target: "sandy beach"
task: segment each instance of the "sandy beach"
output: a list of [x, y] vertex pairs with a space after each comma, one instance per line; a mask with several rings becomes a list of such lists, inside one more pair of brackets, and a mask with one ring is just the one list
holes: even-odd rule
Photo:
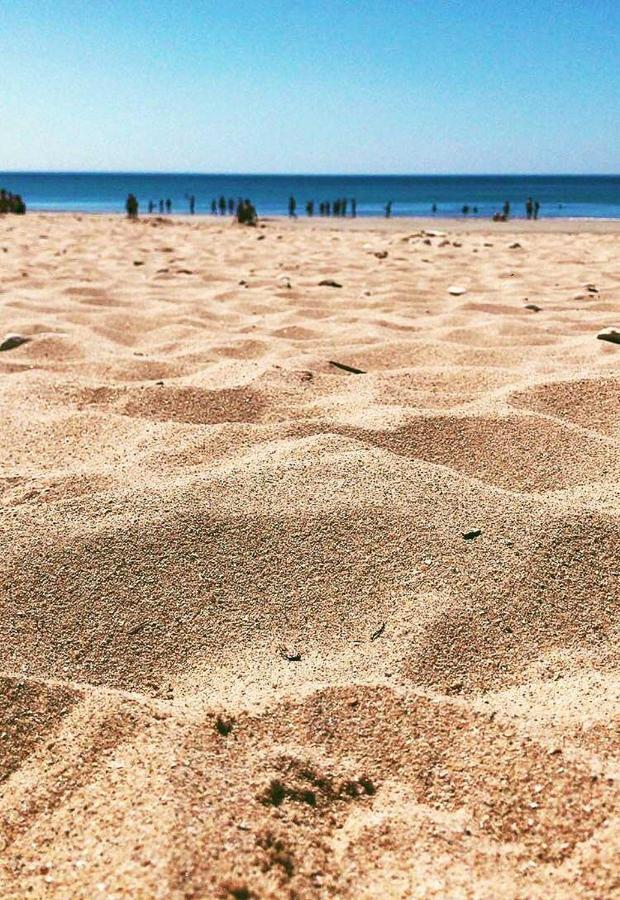
[[620, 404], [620, 345], [596, 337], [620, 326], [620, 222], [269, 221], [250, 229], [219, 219], [27, 214], [0, 218], [0, 491], [2, 540], [0, 624], [0, 893], [3, 897], [210, 898], [601, 898], [620, 896]]

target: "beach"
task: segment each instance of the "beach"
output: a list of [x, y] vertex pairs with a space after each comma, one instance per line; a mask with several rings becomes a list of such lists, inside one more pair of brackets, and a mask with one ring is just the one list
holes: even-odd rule
[[247, 229], [224, 218], [30, 214], [0, 217], [0, 477], [3, 542], [0, 617], [0, 894], [5, 897], [352, 897], [600, 898], [620, 895], [620, 619], [620, 344], [597, 337], [620, 328], [620, 221], [269, 220]]

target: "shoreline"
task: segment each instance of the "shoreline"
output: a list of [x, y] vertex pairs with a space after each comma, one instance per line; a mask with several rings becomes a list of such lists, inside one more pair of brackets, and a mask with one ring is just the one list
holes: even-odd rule
[[[341, 231], [362, 231], [366, 228], [373, 231], [395, 232], [408, 229], [446, 231], [458, 233], [490, 233], [498, 236], [510, 234], [577, 234], [581, 233], [614, 234], [620, 233], [620, 218], [541, 218], [534, 221], [516, 217], [506, 222], [495, 222], [487, 218], [446, 218], [434, 217], [394, 216], [388, 219], [382, 216], [359, 216], [355, 218], [323, 217], [317, 216], [292, 219], [285, 215], [267, 215], [259, 218], [259, 227], [269, 227], [315, 229]], [[202, 228], [206, 226], [220, 227], [224, 224], [237, 225], [231, 216], [214, 216], [209, 213], [176, 213], [170, 214], [149, 213], [138, 216], [138, 224], [164, 220], [171, 223], [194, 223]], [[63, 221], [67, 218], [100, 221], [106, 218], [115, 223], [127, 219], [125, 212], [84, 212], [67, 210], [55, 211], [31, 210], [26, 215], [30, 218], [38, 217], [47, 221], [56, 217]], [[18, 217], [0, 215], [0, 224], [3, 220], [12, 221]]]

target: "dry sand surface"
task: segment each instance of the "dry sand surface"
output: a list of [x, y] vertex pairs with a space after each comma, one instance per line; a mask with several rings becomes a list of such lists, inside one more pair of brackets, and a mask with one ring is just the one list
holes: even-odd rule
[[605, 898], [620, 895], [620, 680], [619, 675], [620, 345], [596, 339], [600, 331], [620, 326], [620, 230], [611, 224], [431, 225], [448, 233], [425, 235], [419, 222], [268, 222], [256, 230], [211, 220], [30, 215], [0, 220], [0, 338], [23, 336], [0, 346], [2, 555], [0, 622], [0, 894], [4, 897], [260, 898], [265, 897]]

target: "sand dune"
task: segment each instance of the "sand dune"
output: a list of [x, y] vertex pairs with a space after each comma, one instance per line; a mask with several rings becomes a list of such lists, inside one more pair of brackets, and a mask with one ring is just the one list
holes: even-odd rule
[[1, 351], [0, 520], [4, 551], [0, 565], [0, 892], [6, 897], [620, 897], [620, 589], [620, 347], [596, 337], [620, 324], [619, 227], [603, 223], [448, 224], [430, 238], [420, 222], [267, 222], [255, 230], [217, 221], [32, 215], [0, 221], [0, 337], [27, 337]]

